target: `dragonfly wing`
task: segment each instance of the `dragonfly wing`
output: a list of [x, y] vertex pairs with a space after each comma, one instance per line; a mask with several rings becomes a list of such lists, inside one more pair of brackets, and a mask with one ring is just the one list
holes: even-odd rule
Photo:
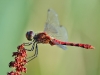
[[[47, 18], [47, 20], [45, 25], [44, 32], [45, 32], [52, 37], [56, 38], [57, 39], [62, 41], [66, 41], [67, 43], [68, 39], [67, 32], [65, 28], [61, 25], [59, 23], [58, 16], [54, 10], [52, 9], [48, 9]], [[66, 48], [67, 50], [66, 46], [58, 44], [56, 45], [65, 50]]]
[[47, 18], [46, 24], [44, 30], [46, 32], [50, 35], [53, 36], [53, 35], [58, 33], [57, 29], [56, 28], [59, 24], [58, 17], [56, 16], [58, 16], [55, 12], [54, 10], [50, 9], [48, 9]]

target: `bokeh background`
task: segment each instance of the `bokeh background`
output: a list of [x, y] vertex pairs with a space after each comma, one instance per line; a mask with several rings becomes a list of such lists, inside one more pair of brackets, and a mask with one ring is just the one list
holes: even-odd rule
[[[38, 45], [39, 49], [39, 54], [37, 58], [30, 62], [26, 65], [27, 69], [27, 73], [22, 75], [100, 75], [100, 28], [100, 1], [98, 0], [0, 0], [0, 75], [7, 75], [5, 74], [13, 69], [9, 69], [8, 65], [10, 61], [14, 60], [14, 58], [12, 58], [12, 52], [17, 51], [17, 46], [23, 43], [24, 42], [28, 42], [25, 36], [25, 35], [28, 30], [32, 30], [35, 32], [43, 31], [47, 16], [47, 12], [48, 8], [50, 8], [54, 9], [57, 13], [59, 18], [60, 24], [62, 24], [67, 29], [68, 33], [68, 38], [70, 42], [88, 43], [94, 46], [95, 46], [96, 49], [94, 50], [87, 50], [82, 48], [74, 47], [69, 47], [68, 45], [68, 49], [64, 51], [56, 46], [45, 45], [41, 44]], [[32, 52], [28, 52], [28, 56], [30, 56], [34, 54]], [[27, 47], [30, 48], [32, 47]]]

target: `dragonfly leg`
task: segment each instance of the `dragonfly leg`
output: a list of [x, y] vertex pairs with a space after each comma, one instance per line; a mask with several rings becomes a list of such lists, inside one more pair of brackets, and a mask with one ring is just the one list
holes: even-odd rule
[[29, 62], [33, 60], [33, 59], [37, 57], [38, 56], [32, 56], [30, 60], [26, 61]]
[[36, 42], [35, 52], [34, 56], [37, 56], [38, 54], [38, 47]]
[[32, 41], [27, 43], [22, 43], [26, 46], [28, 46], [35, 42], [35, 40]]
[[35, 40], [32, 45], [32, 48], [30, 49], [25, 49], [28, 51], [33, 51], [34, 50], [35, 42], [36, 44]]
[[31, 59], [27, 61], [29, 62], [35, 58], [37, 57], [38, 53], [38, 48], [37, 43], [35, 49], [35, 54], [32, 56], [27, 58], [27, 59], [31, 58]]
[[35, 43], [35, 41], [32, 46], [31, 51], [33, 51], [34, 49]]
[[28, 46], [32, 44], [32, 42], [28, 42], [30, 43], [24, 43], [25, 46]]

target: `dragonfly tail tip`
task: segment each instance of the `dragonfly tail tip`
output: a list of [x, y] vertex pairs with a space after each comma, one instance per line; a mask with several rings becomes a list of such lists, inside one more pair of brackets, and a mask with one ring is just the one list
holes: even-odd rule
[[90, 49], [95, 49], [95, 47], [91, 46]]

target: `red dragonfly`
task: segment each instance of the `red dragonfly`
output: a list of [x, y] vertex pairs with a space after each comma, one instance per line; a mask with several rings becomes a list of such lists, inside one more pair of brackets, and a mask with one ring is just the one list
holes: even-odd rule
[[63, 49], [64, 50], [68, 49], [67, 48], [66, 46], [72, 46], [81, 47], [87, 49], [94, 49], [94, 47], [92, 45], [79, 43], [75, 43], [67, 42], [68, 40], [67, 32], [65, 28], [59, 24], [58, 16], [57, 16], [56, 12], [52, 9], [48, 9], [47, 15], [47, 19], [44, 30], [43, 32], [37, 33], [37, 34], [32, 31], [28, 31], [26, 34], [27, 41], [28, 40], [32, 42], [28, 43], [23, 43], [26, 45], [31, 45], [32, 43], [32, 47], [31, 50], [27, 50], [29, 51], [33, 51], [35, 47], [35, 54], [31, 57], [33, 57], [31, 60], [35, 58], [36, 56], [37, 58], [38, 52], [38, 48], [37, 44], [41, 43], [44, 44], [50, 44], [51, 46], [56, 45]]

